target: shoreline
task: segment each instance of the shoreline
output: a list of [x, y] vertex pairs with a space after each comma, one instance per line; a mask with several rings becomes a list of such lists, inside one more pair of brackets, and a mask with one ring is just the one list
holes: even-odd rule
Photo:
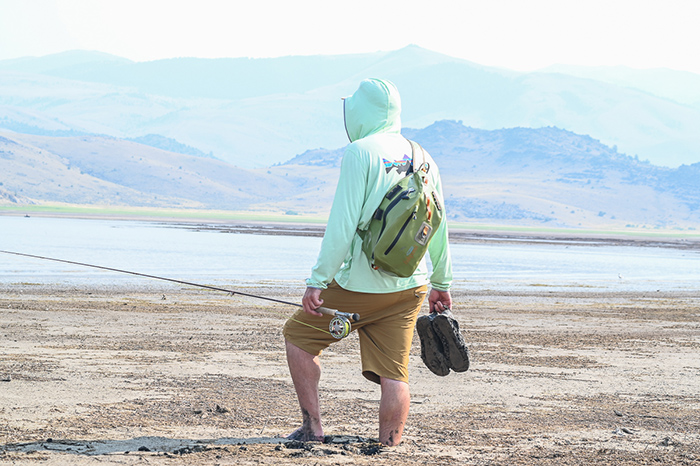
[[[589, 246], [627, 246], [700, 250], [700, 233], [674, 232], [664, 231], [660, 232], [636, 230], [630, 231], [563, 228], [559, 229], [518, 226], [507, 226], [455, 223], [450, 223], [450, 243], [496, 243], [545, 244]], [[189, 212], [183, 216], [169, 215], [169, 211], [159, 211], [160, 215], [146, 211], [143, 215], [134, 213], [82, 212], [49, 212], [41, 211], [28, 213], [0, 209], [0, 216], [74, 219], [85, 220], [103, 220], [157, 223], [179, 228], [220, 231], [234, 233], [322, 237], [325, 230], [325, 219], [313, 217], [287, 218], [282, 215], [255, 215], [251, 213], [228, 213], [220, 216], [213, 212], [210, 216]]]

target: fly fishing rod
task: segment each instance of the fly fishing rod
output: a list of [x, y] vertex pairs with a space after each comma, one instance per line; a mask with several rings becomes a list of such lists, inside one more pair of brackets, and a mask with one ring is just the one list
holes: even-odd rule
[[[185, 281], [114, 268], [61, 259], [47, 257], [43, 256], [0, 250], [0, 253], [51, 261], [109, 271], [127, 274], [170, 282], [224, 292], [232, 296], [239, 295], [299, 307], [304, 307], [300, 304], [286, 301], [273, 298], [260, 296], [233, 290], [202, 284]], [[341, 339], [347, 336], [351, 330], [351, 321], [358, 322], [360, 318], [358, 313], [347, 313], [322, 307], [318, 307], [316, 311], [328, 316], [332, 317], [329, 326], [329, 332], [335, 339]], [[305, 325], [310, 325], [305, 323], [299, 322]]]

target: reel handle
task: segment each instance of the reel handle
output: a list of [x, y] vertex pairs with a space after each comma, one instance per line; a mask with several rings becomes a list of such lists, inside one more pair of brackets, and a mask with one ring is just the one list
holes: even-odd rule
[[344, 317], [354, 322], [358, 322], [360, 319], [359, 313], [347, 313], [338, 311], [323, 307], [318, 307], [316, 311], [328, 316], [335, 317]]

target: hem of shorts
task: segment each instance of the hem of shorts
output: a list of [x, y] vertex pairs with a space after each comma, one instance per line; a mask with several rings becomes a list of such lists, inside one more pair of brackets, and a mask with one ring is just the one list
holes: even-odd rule
[[286, 342], [290, 343], [296, 347], [314, 356], [319, 356], [322, 354], [323, 350], [316, 352], [309, 351], [309, 350], [305, 348], [301, 345], [294, 341], [294, 338], [290, 338], [286, 333], [287, 332], [283, 332], [283, 336]]
[[409, 383], [407, 378], [398, 378], [391, 376], [381, 376], [375, 372], [370, 370], [363, 370], [362, 375], [369, 381], [377, 384], [381, 384], [381, 377], [388, 379], [395, 380], [400, 382]]

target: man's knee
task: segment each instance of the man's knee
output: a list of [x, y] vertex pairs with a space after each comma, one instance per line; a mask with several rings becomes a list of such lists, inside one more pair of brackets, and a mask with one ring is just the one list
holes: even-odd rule
[[285, 346], [286, 352], [288, 357], [300, 358], [305, 359], [312, 359], [317, 356], [305, 350], [296, 344], [285, 338]]
[[382, 394], [401, 396], [409, 393], [409, 384], [403, 381], [389, 378], [385, 377], [380, 377], [380, 383]]

